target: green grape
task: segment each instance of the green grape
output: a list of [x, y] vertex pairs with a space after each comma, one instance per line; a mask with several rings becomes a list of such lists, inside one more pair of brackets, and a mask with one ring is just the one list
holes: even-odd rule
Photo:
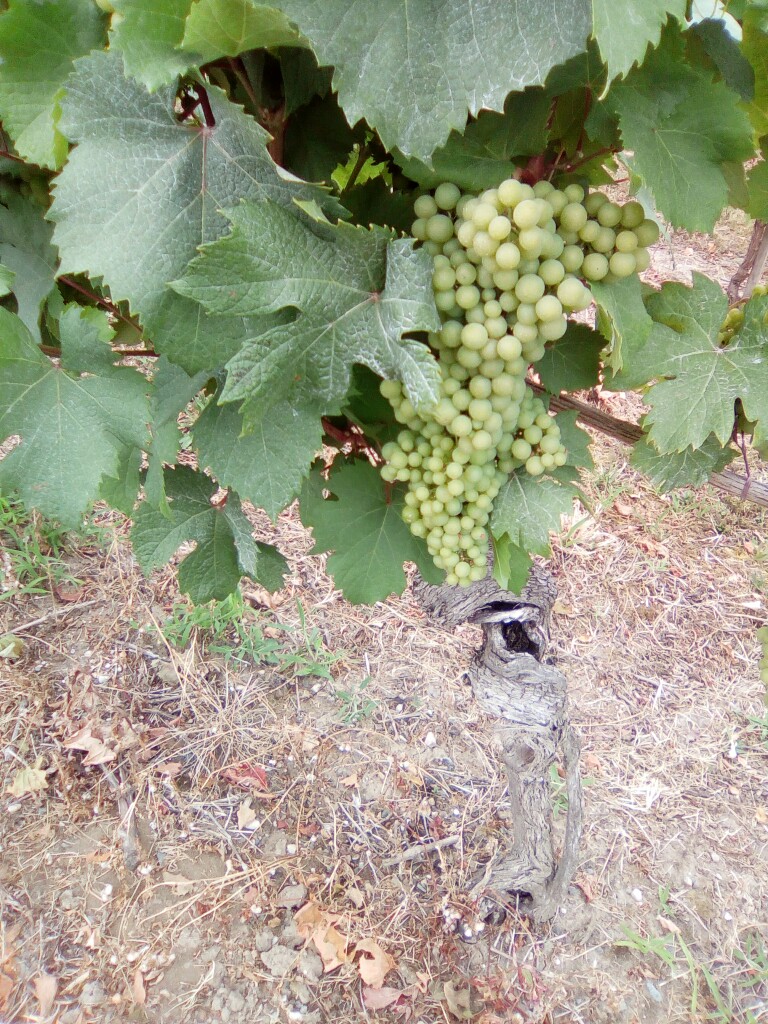
[[535, 303], [535, 310], [538, 320], [546, 322], [560, 319], [562, 315], [563, 309], [561, 302], [554, 295], [545, 295]]
[[615, 247], [617, 251], [625, 253], [631, 253], [637, 250], [638, 246], [638, 241], [637, 236], [634, 231], [624, 229], [616, 234]]
[[601, 205], [597, 211], [596, 218], [599, 224], [606, 228], [614, 228], [620, 223], [622, 216], [622, 210], [620, 206], [611, 202], [606, 202]]
[[529, 229], [537, 226], [541, 213], [539, 202], [535, 199], [524, 199], [516, 205], [512, 213], [512, 218], [518, 229]]
[[565, 275], [565, 269], [563, 265], [559, 260], [553, 259], [549, 259], [541, 263], [538, 272], [540, 277], [548, 287], [555, 286], [561, 282]]
[[434, 198], [437, 207], [441, 209], [449, 211], [455, 209], [460, 199], [461, 195], [460, 189], [453, 183], [446, 182], [438, 186], [435, 191]]
[[608, 261], [605, 256], [600, 253], [592, 253], [585, 257], [582, 267], [582, 271], [586, 279], [597, 281], [602, 280], [608, 272]]
[[590, 217], [595, 217], [600, 207], [608, 201], [606, 196], [598, 190], [587, 195], [583, 202], [583, 204], [587, 212]]
[[623, 205], [622, 210], [621, 223], [623, 227], [631, 230], [637, 228], [642, 223], [645, 218], [644, 210], [641, 204], [636, 201], [630, 201]]
[[565, 206], [560, 214], [560, 224], [567, 232], [579, 232], [586, 225], [588, 218], [587, 212], [583, 205], [573, 202]]
[[496, 251], [495, 256], [496, 263], [499, 269], [511, 271], [516, 269], [520, 263], [521, 259], [521, 252], [517, 245], [513, 242], [505, 242], [500, 245]]
[[543, 295], [546, 287], [541, 278], [533, 274], [524, 274], [518, 281], [515, 287], [515, 293], [520, 302], [525, 303], [536, 303]]
[[584, 253], [581, 247], [576, 245], [566, 245], [563, 250], [559, 260], [567, 273], [574, 273], [581, 268], [584, 258]]
[[438, 213], [438, 205], [432, 195], [427, 194], [419, 196], [415, 201], [413, 208], [417, 218], [426, 220]]
[[637, 262], [633, 252], [623, 252], [619, 251], [614, 253], [609, 260], [609, 266], [610, 272], [618, 278], [628, 277], [636, 272]]
[[642, 248], [646, 248], [654, 244], [658, 241], [660, 234], [658, 225], [652, 220], [646, 219], [634, 229], [638, 241], [638, 245]]

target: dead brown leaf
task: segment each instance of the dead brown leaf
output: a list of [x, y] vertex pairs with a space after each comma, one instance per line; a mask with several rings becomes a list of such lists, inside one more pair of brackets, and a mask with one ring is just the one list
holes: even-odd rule
[[222, 775], [228, 781], [242, 788], [263, 791], [268, 790], [268, 779], [265, 769], [259, 765], [243, 762], [224, 769]]
[[58, 988], [58, 982], [55, 977], [46, 973], [41, 973], [34, 981], [34, 985], [35, 995], [38, 1001], [40, 1015], [44, 1017], [48, 1016], [54, 1004]]
[[114, 750], [109, 747], [98, 737], [93, 735], [92, 726], [86, 725], [71, 736], [63, 741], [63, 748], [84, 751], [88, 754], [83, 761], [83, 765], [99, 765], [114, 760], [117, 756]]
[[681, 928], [673, 921], [660, 915], [657, 915], [657, 920], [662, 930], [670, 934], [681, 934]]
[[362, 953], [358, 966], [360, 975], [364, 983], [373, 988], [381, 988], [386, 974], [396, 966], [395, 961], [389, 954], [384, 951], [374, 939], [364, 939], [356, 944], [354, 953]]
[[353, 773], [339, 780], [339, 783], [344, 786], [352, 788], [358, 786], [359, 780], [357, 774]]
[[43, 760], [38, 757], [34, 766], [21, 768], [16, 771], [10, 786], [6, 788], [6, 792], [17, 799], [32, 793], [41, 791], [47, 787], [46, 772], [39, 767]]
[[312, 936], [312, 940], [322, 960], [325, 973], [334, 970], [352, 958], [352, 954], [347, 952], [350, 941], [348, 937], [339, 932], [333, 924], [324, 928], [320, 927]]
[[391, 987], [385, 987], [377, 988], [364, 986], [362, 990], [363, 1003], [367, 1009], [373, 1010], [384, 1009], [396, 1003], [400, 998], [409, 998], [411, 994]]
[[133, 976], [131, 988], [131, 993], [135, 1004], [139, 1006], [145, 1005], [146, 1001], [146, 987], [141, 970], [137, 969]]
[[238, 806], [237, 817], [238, 829], [242, 830], [247, 828], [254, 823], [257, 819], [256, 813], [252, 807], [250, 799], [246, 799]]

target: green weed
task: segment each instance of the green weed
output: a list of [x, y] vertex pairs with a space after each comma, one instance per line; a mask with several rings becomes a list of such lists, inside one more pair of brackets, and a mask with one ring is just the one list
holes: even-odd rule
[[0, 567], [0, 602], [9, 600], [17, 596], [31, 596], [49, 593], [53, 588], [63, 585], [78, 586], [82, 581], [73, 575], [63, 556], [72, 549], [74, 539], [81, 541], [87, 536], [64, 530], [35, 511], [28, 511], [20, 499], [0, 494], [0, 549], [3, 563]]
[[342, 705], [339, 717], [342, 722], [349, 724], [355, 724], [371, 716], [378, 706], [377, 702], [365, 693], [371, 681], [372, 677], [368, 676], [359, 683], [353, 684], [347, 689], [336, 689], [336, 696]]
[[[227, 664], [250, 666], [254, 664], [273, 666], [279, 673], [295, 678], [309, 677], [331, 679], [331, 667], [342, 655], [327, 651], [318, 630], [308, 626], [303, 606], [298, 602], [299, 627], [274, 621], [260, 621], [238, 591], [223, 600], [197, 606], [187, 603], [175, 604], [168, 618], [159, 627], [168, 644], [180, 650], [186, 649], [194, 642], [198, 644], [202, 654], [219, 657]], [[269, 634], [281, 633], [279, 638]]]

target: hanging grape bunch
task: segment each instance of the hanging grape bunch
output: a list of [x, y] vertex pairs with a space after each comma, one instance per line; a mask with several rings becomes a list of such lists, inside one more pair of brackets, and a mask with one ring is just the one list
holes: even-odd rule
[[446, 571], [449, 584], [468, 584], [486, 576], [489, 544], [489, 524], [494, 499], [510, 474], [521, 470], [535, 477], [565, 464], [567, 457], [556, 421], [526, 382], [526, 373], [566, 331], [568, 314], [585, 309], [593, 302], [587, 282], [623, 278], [646, 269], [649, 259], [647, 248], [659, 238], [656, 224], [646, 219], [640, 203], [613, 204], [600, 192], [587, 193], [576, 183], [559, 190], [546, 180], [531, 186], [511, 178], [477, 196], [463, 194], [455, 184], [445, 183], [415, 200], [412, 234], [434, 258], [433, 289], [443, 328], [428, 339], [438, 358], [442, 376], [439, 400], [428, 416], [417, 413], [397, 381], [382, 381], [381, 390], [405, 429], [383, 448], [383, 479], [407, 484], [403, 516], [413, 534], [425, 539], [436, 566]]

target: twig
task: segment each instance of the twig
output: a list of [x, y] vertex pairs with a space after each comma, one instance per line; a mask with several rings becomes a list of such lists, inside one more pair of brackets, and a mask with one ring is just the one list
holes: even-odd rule
[[456, 845], [460, 842], [460, 835], [452, 835], [429, 843], [415, 845], [409, 848], [398, 855], [387, 859], [382, 862], [382, 868], [388, 868], [396, 866], [402, 863], [418, 859], [424, 855], [435, 851]]
[[81, 602], [50, 612], [45, 615], [33, 620], [29, 621], [11, 629], [13, 634], [26, 632], [35, 627], [51, 619], [59, 617], [68, 614], [72, 612], [103, 603], [103, 599], [95, 599], [84, 602]]

